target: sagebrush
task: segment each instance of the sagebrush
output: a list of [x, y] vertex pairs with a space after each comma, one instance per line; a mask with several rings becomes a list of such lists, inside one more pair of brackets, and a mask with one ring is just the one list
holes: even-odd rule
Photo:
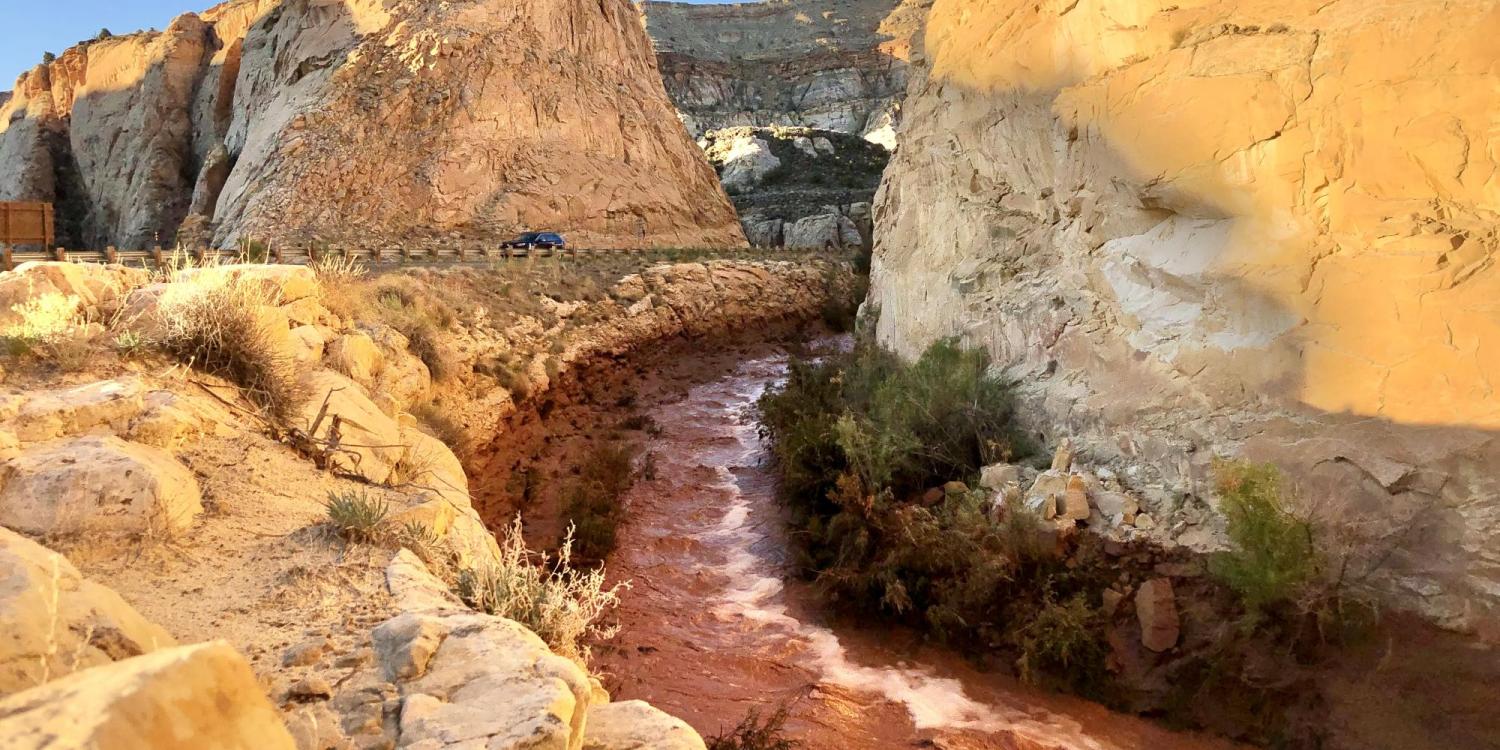
[[459, 570], [455, 589], [466, 604], [477, 610], [519, 622], [540, 636], [555, 652], [582, 663], [586, 663], [589, 653], [585, 642], [592, 638], [607, 639], [615, 634], [615, 628], [603, 625], [600, 618], [619, 604], [619, 592], [628, 587], [628, 582], [607, 586], [603, 568], [584, 570], [572, 566], [573, 543], [570, 535], [560, 546], [556, 558], [531, 551], [523, 538], [521, 522], [519, 516], [499, 540], [500, 554], [495, 561]]

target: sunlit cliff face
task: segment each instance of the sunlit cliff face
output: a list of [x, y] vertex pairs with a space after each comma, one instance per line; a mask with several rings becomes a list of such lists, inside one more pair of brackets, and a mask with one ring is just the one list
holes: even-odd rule
[[[1008, 241], [1093, 255], [1095, 282], [1130, 334], [1130, 344], [1192, 375], [1219, 365], [1260, 393], [1290, 397], [1318, 410], [1384, 417], [1400, 423], [1500, 427], [1500, 286], [1494, 265], [1500, 204], [1500, 7], [1484, 0], [1438, 3], [1421, 0], [1344, 0], [1322, 3], [1288, 0], [937, 0], [925, 38], [932, 83], [984, 96], [1010, 95], [1018, 121], [1044, 107], [1061, 131], [1051, 150], [989, 144], [1016, 157], [1010, 165], [976, 165], [970, 193], [1004, 203], [1039, 184], [1052, 193], [1035, 199], [1078, 203], [1051, 227], [1015, 238], [953, 234], [953, 254]], [[1089, 207], [1123, 200], [1128, 217], [1089, 217]], [[1001, 138], [1007, 126], [1003, 118], [988, 138]]]

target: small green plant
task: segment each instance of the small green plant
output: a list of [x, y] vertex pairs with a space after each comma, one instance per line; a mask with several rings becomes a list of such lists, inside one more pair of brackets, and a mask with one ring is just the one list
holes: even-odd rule
[[1273, 465], [1221, 461], [1216, 464], [1215, 471], [1221, 510], [1228, 522], [1228, 534], [1234, 548], [1211, 559], [1210, 571], [1239, 595], [1250, 613], [1263, 613], [1273, 606], [1296, 600], [1317, 576], [1318, 565], [1312, 525], [1306, 520], [1295, 516], [1287, 506], [1283, 476]]
[[419, 521], [411, 520], [402, 524], [394, 531], [393, 540], [396, 545], [408, 549], [435, 571], [442, 571], [449, 565], [452, 555], [446, 539], [430, 526]]
[[338, 493], [330, 493], [325, 506], [328, 523], [341, 538], [351, 542], [373, 544], [382, 540], [385, 531], [384, 527], [390, 506], [383, 500], [358, 490]]
[[143, 337], [136, 331], [127, 330], [116, 335], [113, 341], [114, 350], [122, 356], [131, 357], [139, 356], [145, 349], [146, 343]]
[[608, 639], [616, 633], [616, 629], [599, 623], [603, 615], [619, 605], [619, 592], [629, 587], [628, 582], [606, 587], [603, 568], [585, 570], [572, 566], [573, 541], [570, 533], [559, 547], [556, 560], [531, 551], [524, 540], [521, 523], [518, 517], [500, 540], [500, 554], [495, 561], [458, 572], [456, 590], [462, 600], [472, 608], [519, 622], [537, 634], [556, 652], [585, 664], [590, 653], [584, 643], [589, 638]]
[[784, 703], [770, 714], [763, 716], [758, 709], [751, 709], [747, 715], [735, 728], [721, 732], [707, 741], [708, 750], [794, 750], [803, 746], [801, 742], [785, 737], [785, 724], [789, 716], [789, 709]]

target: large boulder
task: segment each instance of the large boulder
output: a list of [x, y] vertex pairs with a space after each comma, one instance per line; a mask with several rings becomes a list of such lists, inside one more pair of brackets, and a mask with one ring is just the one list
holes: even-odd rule
[[431, 749], [481, 747], [497, 750], [540, 748], [578, 749], [593, 691], [587, 675], [577, 663], [552, 653], [539, 637], [516, 622], [452, 606], [446, 591], [408, 552], [392, 563], [402, 569], [387, 576], [401, 585], [397, 602], [418, 604], [424, 609], [393, 618], [376, 629], [375, 648], [383, 673], [398, 679], [403, 698], [399, 722], [399, 746]]
[[750, 132], [746, 132], [732, 137], [722, 138], [714, 143], [708, 154], [710, 160], [720, 165], [720, 179], [725, 189], [731, 193], [740, 193], [754, 189], [772, 172], [780, 168], [783, 162], [772, 152], [771, 146], [767, 141]]
[[222, 641], [169, 649], [82, 671], [0, 700], [0, 735], [7, 750], [292, 750], [296, 747], [281, 718], [261, 689], [247, 661], [232, 647]]
[[127, 442], [112, 436], [88, 436], [53, 440], [36, 444], [0, 465], [0, 525], [35, 534], [98, 533], [108, 535], [160, 534], [169, 537], [189, 528], [202, 509], [199, 485], [191, 472], [168, 453], [153, 447]]
[[81, 669], [132, 657], [177, 644], [165, 630], [147, 621], [111, 589], [85, 579], [66, 558], [10, 530], [0, 527], [0, 695], [18, 692]]
[[798, 249], [814, 248], [819, 249], [860, 247], [862, 240], [858, 227], [851, 219], [836, 212], [828, 212], [802, 218], [785, 226], [784, 231], [784, 243], [787, 248]]

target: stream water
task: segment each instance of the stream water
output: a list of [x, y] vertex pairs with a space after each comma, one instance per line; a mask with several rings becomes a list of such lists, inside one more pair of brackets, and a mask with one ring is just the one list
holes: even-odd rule
[[881, 625], [831, 617], [807, 585], [790, 575], [787, 531], [775, 494], [775, 478], [754, 420], [753, 403], [764, 390], [785, 376], [786, 354], [764, 349], [723, 375], [647, 406], [661, 432], [646, 446], [655, 464], [654, 477], [638, 482], [626, 496], [627, 518], [609, 565], [612, 578], [632, 582], [619, 613], [621, 634], [595, 651], [595, 663], [617, 699], [642, 698], [688, 721], [707, 737], [733, 726], [753, 708], [767, 714], [783, 704], [789, 712], [786, 733], [808, 748], [1028, 748], [1127, 749], [1223, 748], [1228, 744], [1167, 730], [1085, 701], [1039, 692], [1003, 675], [982, 672], [955, 655], [927, 645], [915, 634]]

